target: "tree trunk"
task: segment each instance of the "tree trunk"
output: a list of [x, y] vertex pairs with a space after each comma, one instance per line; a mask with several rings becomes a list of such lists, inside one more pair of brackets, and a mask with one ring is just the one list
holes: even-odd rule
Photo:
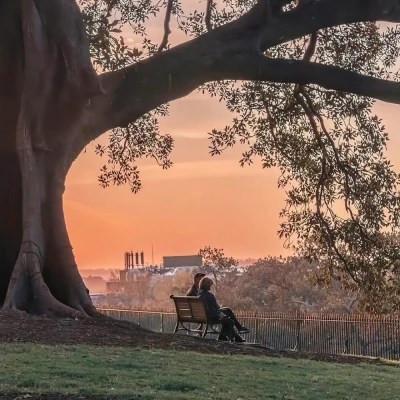
[[[3, 304], [3, 309], [21, 310], [31, 313], [46, 314], [62, 316], [95, 315], [96, 311], [91, 301], [87, 290], [79, 274], [65, 224], [62, 199], [66, 172], [55, 159], [54, 155], [41, 151], [34, 152], [29, 145], [30, 137], [22, 135], [22, 143], [18, 146], [20, 163], [7, 161], [7, 169], [0, 169], [8, 172], [0, 174], [0, 201], [2, 222], [0, 232], [0, 300]], [[18, 129], [19, 134], [24, 130]]]
[[17, 0], [0, 3], [0, 80], [2, 84], [0, 92], [0, 204], [0, 304], [4, 309], [62, 316], [95, 315], [96, 311], [78, 271], [68, 236], [63, 213], [62, 198], [66, 174], [75, 154], [72, 144], [89, 99], [101, 90], [90, 62], [87, 44], [79, 10], [74, 1], [56, 0]]
[[4, 302], [9, 282], [18, 254], [21, 241], [22, 229], [22, 200], [20, 176], [17, 157], [15, 153], [10, 153], [2, 152], [0, 155], [0, 305]]
[[[17, 129], [17, 147], [19, 163], [20, 181], [22, 199], [15, 201], [22, 205], [18, 219], [22, 224], [19, 253], [12, 271], [3, 308], [22, 310], [32, 313], [41, 313], [68, 316], [76, 316], [81, 313], [93, 315], [95, 312], [85, 287], [79, 275], [66, 230], [62, 206], [62, 197], [65, 175], [54, 162], [54, 158], [43, 150], [33, 151], [32, 138], [25, 124], [26, 119], [24, 108], [21, 109]], [[10, 263], [5, 271], [10, 272]]]
[[96, 315], [96, 310], [91, 301], [86, 287], [83, 282], [79, 273], [69, 238], [65, 221], [62, 198], [64, 190], [65, 173], [60, 172], [58, 176], [54, 176], [50, 177], [48, 195], [45, 201], [45, 229], [47, 233], [47, 250], [44, 271], [44, 277], [58, 301], [84, 313], [91, 316]]

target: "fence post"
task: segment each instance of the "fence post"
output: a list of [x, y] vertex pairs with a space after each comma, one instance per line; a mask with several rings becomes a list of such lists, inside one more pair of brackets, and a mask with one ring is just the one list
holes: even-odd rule
[[259, 319], [257, 318], [257, 314], [255, 314], [255, 342], [258, 343], [259, 343]]
[[301, 351], [300, 336], [301, 322], [300, 317], [300, 313], [298, 312], [296, 312], [296, 348], [299, 353]]
[[165, 314], [161, 313], [161, 333], [164, 333], [164, 315]]

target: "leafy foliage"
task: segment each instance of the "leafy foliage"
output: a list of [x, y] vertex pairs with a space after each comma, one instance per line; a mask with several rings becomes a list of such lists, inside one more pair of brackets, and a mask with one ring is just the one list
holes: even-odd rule
[[[163, 5], [154, 3], [150, 0], [133, 1], [129, 0], [82, 0], [80, 3], [89, 39], [90, 51], [94, 65], [100, 71], [114, 71], [139, 61], [157, 51], [157, 45], [150, 40], [145, 26], [148, 21], [162, 10]], [[96, 154], [107, 157], [107, 162], [102, 166], [99, 177], [99, 184], [104, 186], [128, 184], [133, 192], [140, 190], [142, 184], [137, 162], [140, 158], [152, 158], [163, 168], [169, 168], [172, 164], [169, 156], [173, 147], [173, 141], [170, 135], [162, 135], [159, 130], [158, 117], [168, 115], [168, 106], [166, 105], [141, 117], [127, 126], [112, 130], [107, 145], [96, 145]], [[132, 37], [134, 42], [138, 41], [139, 46], [130, 46], [126, 41], [126, 37]]]
[[[281, 211], [282, 221], [280, 235], [296, 248], [298, 254], [318, 263], [319, 282], [329, 283], [333, 279], [341, 280], [351, 289], [361, 288], [366, 294], [366, 308], [372, 311], [385, 310], [385, 300], [389, 294], [398, 293], [399, 282], [398, 267], [400, 250], [398, 241], [400, 200], [398, 191], [399, 177], [385, 156], [388, 137], [382, 122], [374, 113], [372, 99], [322, 89], [314, 86], [302, 87], [294, 85], [247, 82], [240, 85], [233, 83], [212, 83], [206, 88], [214, 95], [226, 101], [228, 108], [237, 114], [232, 124], [221, 130], [213, 130], [210, 135], [212, 154], [217, 154], [238, 142], [247, 144], [248, 148], [240, 161], [242, 165], [251, 164], [255, 157], [260, 157], [264, 168], [275, 166], [281, 170], [279, 186], [287, 192], [286, 207]], [[329, 29], [319, 34], [314, 56], [315, 61], [337, 65], [373, 76], [390, 75], [400, 51], [393, 42], [400, 32], [396, 27], [382, 33], [374, 24], [367, 23]], [[310, 39], [304, 38], [268, 51], [270, 57], [296, 59], [304, 57]]]
[[270, 257], [257, 260], [251, 265], [241, 268], [241, 273], [226, 273], [220, 283], [218, 295], [223, 304], [228, 304], [236, 310], [248, 310], [264, 312], [325, 312], [348, 313], [360, 311], [361, 299], [359, 293], [354, 293], [343, 288], [340, 282], [334, 281], [327, 287], [319, 285], [315, 282], [315, 271], [317, 266], [304, 259], [297, 257], [280, 258], [276, 257]]
[[203, 258], [203, 264], [202, 271], [213, 274], [216, 286], [218, 286], [219, 276], [225, 273], [235, 271], [239, 263], [239, 261], [233, 257], [229, 256], [226, 256], [223, 249], [215, 248], [208, 246], [203, 247], [205, 248], [200, 249], [198, 253]]
[[131, 190], [136, 193], [141, 187], [141, 182], [138, 168], [136, 164], [137, 160], [144, 158], [153, 158], [164, 169], [169, 168], [172, 164], [169, 155], [173, 147], [173, 141], [171, 135], [160, 135], [157, 115], [166, 112], [161, 109], [146, 114], [134, 122], [123, 128], [117, 128], [112, 131], [107, 145], [96, 145], [96, 153], [102, 156], [107, 155], [108, 163], [102, 167], [99, 182], [103, 187], [107, 187], [111, 184], [117, 185], [126, 184], [130, 184]]
[[[264, 82], [225, 82], [209, 83], [200, 89], [220, 99], [234, 115], [232, 124], [222, 129], [215, 129], [210, 134], [211, 155], [216, 155], [239, 142], [248, 146], [240, 161], [243, 166], [260, 159], [264, 168], [279, 167], [281, 174], [278, 184], [287, 194], [286, 205], [281, 214], [283, 220], [280, 231], [288, 246], [294, 246], [298, 254], [318, 263], [318, 279], [328, 284], [332, 279], [342, 281], [351, 289], [361, 288], [367, 295], [366, 307], [373, 311], [382, 310], [386, 296], [398, 297], [400, 285], [399, 266], [399, 216], [400, 200], [398, 190], [399, 176], [393, 169], [385, 154], [388, 137], [383, 124], [374, 111], [374, 100], [318, 87]], [[323, 30], [310, 37], [300, 38], [267, 50], [265, 55], [270, 58], [301, 59], [334, 65], [373, 76], [397, 78], [395, 69], [400, 50], [399, 44], [400, 30], [398, 26], [381, 27], [373, 23], [360, 23]], [[148, 57], [158, 51], [158, 46], [152, 40], [149, 27], [163, 17], [168, 2], [147, 0], [82, 0], [81, 4], [89, 35], [93, 62], [100, 71], [114, 70]], [[108, 162], [101, 172], [100, 181], [102, 185], [130, 183], [133, 191], [140, 189], [140, 180], [136, 162], [139, 157], [153, 157], [165, 168], [172, 165], [168, 157], [172, 147], [172, 138], [159, 134], [157, 118], [167, 113], [167, 107], [138, 119], [127, 127], [112, 131], [108, 146], [97, 148], [98, 153], [108, 157]], [[190, 37], [197, 37], [206, 31], [206, 7], [190, 9], [177, 0], [172, 3], [173, 27]], [[211, 28], [220, 26], [240, 16], [254, 4], [252, 0], [224, 0], [218, 3], [208, 2]], [[132, 46], [125, 43], [125, 37], [130, 37]], [[294, 2], [282, 2], [292, 7]]]

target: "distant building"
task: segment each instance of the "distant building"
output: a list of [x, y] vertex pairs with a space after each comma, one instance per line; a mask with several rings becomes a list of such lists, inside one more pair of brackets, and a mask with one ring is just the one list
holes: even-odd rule
[[202, 257], [203, 256], [197, 255], [189, 255], [187, 256], [164, 256], [163, 259], [163, 267], [166, 268], [189, 267], [201, 267], [203, 262]]
[[119, 270], [119, 277], [116, 277], [106, 282], [106, 289], [107, 293], [119, 293], [128, 292], [132, 286], [141, 280], [159, 276], [160, 277], [175, 274], [178, 268], [181, 272], [186, 268], [190, 269], [202, 267], [203, 262], [202, 257], [198, 255], [178, 256], [163, 256], [163, 267], [155, 266], [145, 266], [144, 259], [144, 252], [139, 253], [131, 251], [124, 254], [124, 269]]
[[93, 276], [89, 275], [91, 276], [84, 276], [83, 279], [86, 287], [89, 289], [90, 293], [92, 293], [101, 294], [106, 292], [106, 281], [100, 276]]
[[94, 305], [97, 306], [101, 305], [101, 303], [105, 298], [105, 294], [98, 294], [94, 293], [96, 294], [90, 294], [91, 299]]

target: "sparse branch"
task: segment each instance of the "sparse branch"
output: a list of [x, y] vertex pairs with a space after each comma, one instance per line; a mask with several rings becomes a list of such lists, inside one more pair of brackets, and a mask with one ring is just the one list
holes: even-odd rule
[[368, 238], [364, 231], [364, 227], [361, 225], [359, 220], [354, 214], [350, 204], [349, 205], [349, 200], [351, 193], [350, 178], [352, 178], [354, 184], [357, 179], [356, 172], [350, 167], [343, 162], [340, 157], [339, 152], [333, 139], [329, 133], [327, 129], [323, 118], [320, 113], [317, 112], [312, 100], [308, 93], [303, 90], [302, 89], [301, 94], [304, 98], [308, 108], [312, 114], [316, 117], [319, 122], [320, 127], [324, 135], [328, 142], [333, 153], [337, 168], [342, 172], [344, 179], [344, 186], [345, 194], [344, 198], [345, 206], [346, 211], [348, 212], [352, 220], [358, 228], [361, 237], [366, 241], [368, 241]]
[[346, 258], [339, 249], [336, 242], [336, 234], [326, 220], [323, 212], [321, 208], [324, 195], [324, 189], [325, 181], [328, 177], [327, 165], [328, 157], [325, 145], [322, 141], [321, 135], [315, 118], [319, 119], [313, 110], [312, 106], [300, 91], [296, 96], [299, 103], [303, 109], [310, 123], [313, 132], [320, 147], [322, 153], [321, 168], [321, 174], [316, 189], [315, 199], [316, 203], [316, 215], [320, 223], [324, 228], [322, 232], [325, 237], [325, 239], [338, 258], [349, 275], [355, 283], [361, 283], [357, 277], [352, 271]]
[[311, 61], [311, 59], [315, 52], [317, 46], [318, 38], [318, 32], [316, 31], [311, 34], [310, 39], [307, 46], [303, 59], [305, 61]]
[[214, 5], [213, 0], [207, 0], [206, 10], [205, 17], [205, 23], [207, 30], [207, 31], [211, 31], [213, 29], [212, 26], [211, 18], [212, 16], [212, 12]]
[[[306, 48], [303, 58], [303, 61], [310, 62], [312, 57], [314, 54], [317, 46], [318, 40], [318, 33], [317, 31], [312, 33], [308, 42]], [[302, 92], [304, 85], [298, 84], [295, 86], [294, 93], [294, 99], [296, 99], [299, 93]], [[289, 104], [288, 109], [289, 109], [293, 107], [295, 102], [292, 103], [294, 104]]]
[[173, 0], [168, 0], [166, 10], [164, 21], [164, 32], [162, 40], [159, 46], [158, 51], [160, 52], [166, 48], [168, 44], [168, 42], [169, 36], [171, 32], [170, 23], [173, 5]]

